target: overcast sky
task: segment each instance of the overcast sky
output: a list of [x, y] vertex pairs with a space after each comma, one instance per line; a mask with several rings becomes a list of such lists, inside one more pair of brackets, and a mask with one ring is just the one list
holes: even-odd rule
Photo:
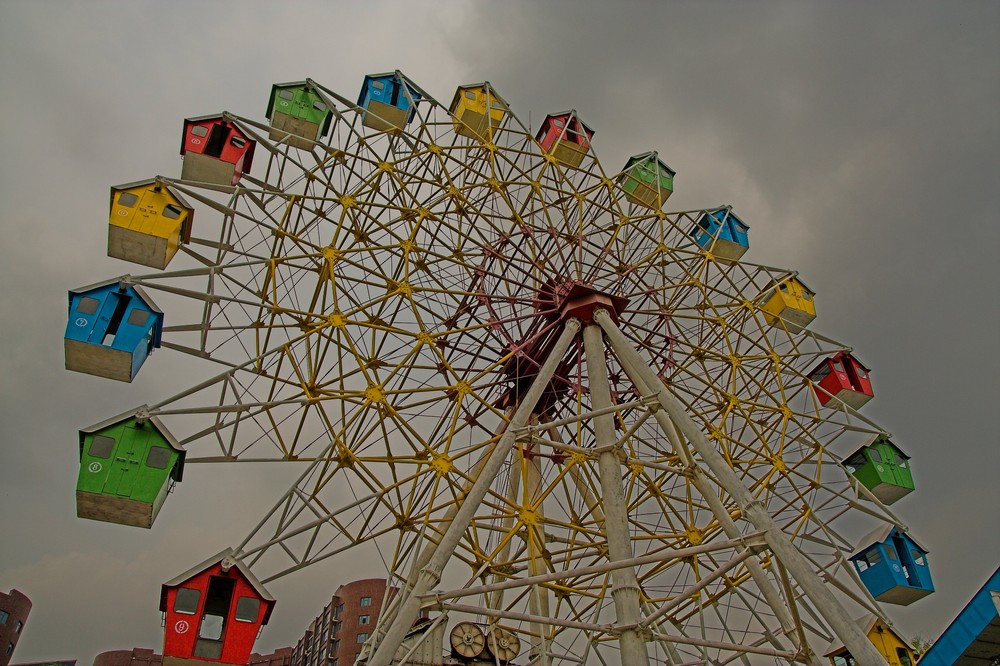
[[[75, 519], [76, 430], [169, 392], [171, 351], [156, 353], [132, 386], [64, 371], [62, 347], [67, 290], [128, 271], [106, 255], [108, 187], [180, 170], [179, 140], [182, 118], [227, 110], [262, 121], [271, 83], [311, 78], [351, 98], [365, 74], [398, 68], [439, 99], [449, 100], [456, 85], [489, 80], [524, 121], [573, 107], [597, 132], [593, 145], [606, 169], [613, 172], [629, 155], [655, 149], [678, 173], [669, 209], [681, 210], [729, 203], [751, 227], [750, 261], [797, 269], [817, 294], [819, 317], [811, 328], [853, 347], [871, 368], [877, 397], [863, 409], [911, 456], [918, 490], [894, 506], [929, 552], [937, 593], [907, 608], [885, 606], [905, 635], [937, 636], [1000, 562], [1000, 444], [995, 423], [1000, 396], [1000, 214], [1000, 2], [365, 2], [0, 2], [0, 228], [2, 232], [0, 352], [0, 590], [21, 589], [35, 604], [15, 657], [20, 662], [74, 657], [86, 665], [103, 649], [163, 646], [157, 606], [160, 584], [243, 537], [273, 497], [260, 488], [283, 484], [295, 466], [191, 466], [151, 532]], [[285, 578], [269, 587], [280, 603], [257, 649], [293, 644], [341, 581], [381, 571], [330, 567]]]

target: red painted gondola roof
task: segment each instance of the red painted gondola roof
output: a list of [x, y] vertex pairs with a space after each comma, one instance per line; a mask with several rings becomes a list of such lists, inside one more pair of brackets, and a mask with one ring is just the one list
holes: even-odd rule
[[545, 121], [551, 118], [557, 118], [565, 116], [571, 116], [583, 127], [585, 131], [591, 134], [594, 134], [594, 130], [588, 125], [580, 119], [579, 115], [575, 109], [557, 112], [547, 114]]
[[257, 594], [268, 604], [263, 621], [266, 625], [274, 604], [275, 599], [244, 563], [236, 557], [234, 552], [231, 548], [227, 548], [171, 580], [161, 585], [160, 611], [166, 611], [167, 589], [176, 587], [216, 565], [228, 558], [234, 562], [234, 566], [254, 589]]
[[[225, 122], [248, 141], [247, 152], [252, 151], [254, 143], [246, 133], [238, 127], [228, 112], [224, 112], [220, 114], [214, 114], [185, 118], [183, 126], [185, 135], [186, 135], [187, 127], [191, 124], [199, 124], [205, 122], [217, 120], [221, 120]], [[183, 156], [186, 152], [186, 137], [182, 135], [180, 153]]]

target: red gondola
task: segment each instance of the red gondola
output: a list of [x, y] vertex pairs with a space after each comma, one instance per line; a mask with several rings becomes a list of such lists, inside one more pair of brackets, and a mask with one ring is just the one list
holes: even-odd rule
[[808, 378], [812, 382], [821, 406], [825, 406], [834, 399], [854, 409], [858, 409], [868, 402], [874, 395], [869, 374], [869, 369], [848, 352], [844, 351], [822, 361], [809, 373]]
[[242, 563], [236, 560], [232, 551], [227, 549], [165, 584], [161, 588], [160, 609], [165, 615], [163, 666], [204, 666], [206, 661], [236, 666], [247, 664], [261, 626], [267, 623], [275, 602], [262, 585]]

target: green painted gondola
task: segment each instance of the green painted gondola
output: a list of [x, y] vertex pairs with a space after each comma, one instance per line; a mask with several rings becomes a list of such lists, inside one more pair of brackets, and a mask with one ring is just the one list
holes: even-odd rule
[[328, 133], [334, 113], [312, 84], [306, 80], [299, 82], [273, 84], [265, 116], [270, 120], [269, 138], [273, 141], [287, 142], [291, 146], [305, 150], [312, 150], [315, 143]]
[[618, 178], [618, 182], [629, 201], [658, 211], [673, 192], [673, 180], [676, 172], [659, 159], [656, 152], [649, 152], [630, 157]]
[[908, 456], [885, 435], [874, 435], [861, 446], [845, 458], [844, 465], [850, 473], [854, 477], [882, 502], [888, 506], [914, 490], [914, 485]]
[[156, 417], [147, 414], [144, 406], [79, 431], [80, 465], [77, 487], [77, 517], [147, 528], [151, 526], [173, 484], [182, 480], [185, 451]]

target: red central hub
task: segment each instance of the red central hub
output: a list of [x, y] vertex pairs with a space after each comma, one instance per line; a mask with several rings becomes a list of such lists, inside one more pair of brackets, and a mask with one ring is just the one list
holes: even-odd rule
[[618, 297], [598, 291], [589, 286], [573, 283], [570, 287], [565, 297], [558, 305], [559, 313], [563, 319], [576, 318], [584, 324], [593, 323], [593, 315], [596, 310], [602, 308], [606, 310], [616, 323], [619, 318], [619, 314], [627, 306], [628, 300], [622, 297]]
[[[534, 300], [535, 317], [522, 341], [509, 347], [512, 355], [502, 368], [510, 383], [497, 405], [504, 408], [513, 406], [538, 374], [539, 369], [551, 352], [562, 328], [559, 323], [574, 317], [585, 325], [593, 323], [594, 311], [604, 308], [617, 323], [620, 314], [627, 305], [628, 300], [599, 291], [588, 285], [570, 281], [557, 281], [553, 279], [545, 283], [539, 290]], [[539, 402], [537, 409], [540, 414], [572, 388], [570, 377], [571, 370], [580, 353], [579, 345], [574, 345], [562, 360]]]
[[612, 295], [599, 291], [587, 284], [571, 281], [557, 282], [551, 279], [540, 288], [534, 301], [536, 311], [550, 322], [576, 317], [584, 324], [593, 323], [593, 314], [596, 309], [605, 308], [617, 323], [620, 314], [628, 304], [628, 299]]

